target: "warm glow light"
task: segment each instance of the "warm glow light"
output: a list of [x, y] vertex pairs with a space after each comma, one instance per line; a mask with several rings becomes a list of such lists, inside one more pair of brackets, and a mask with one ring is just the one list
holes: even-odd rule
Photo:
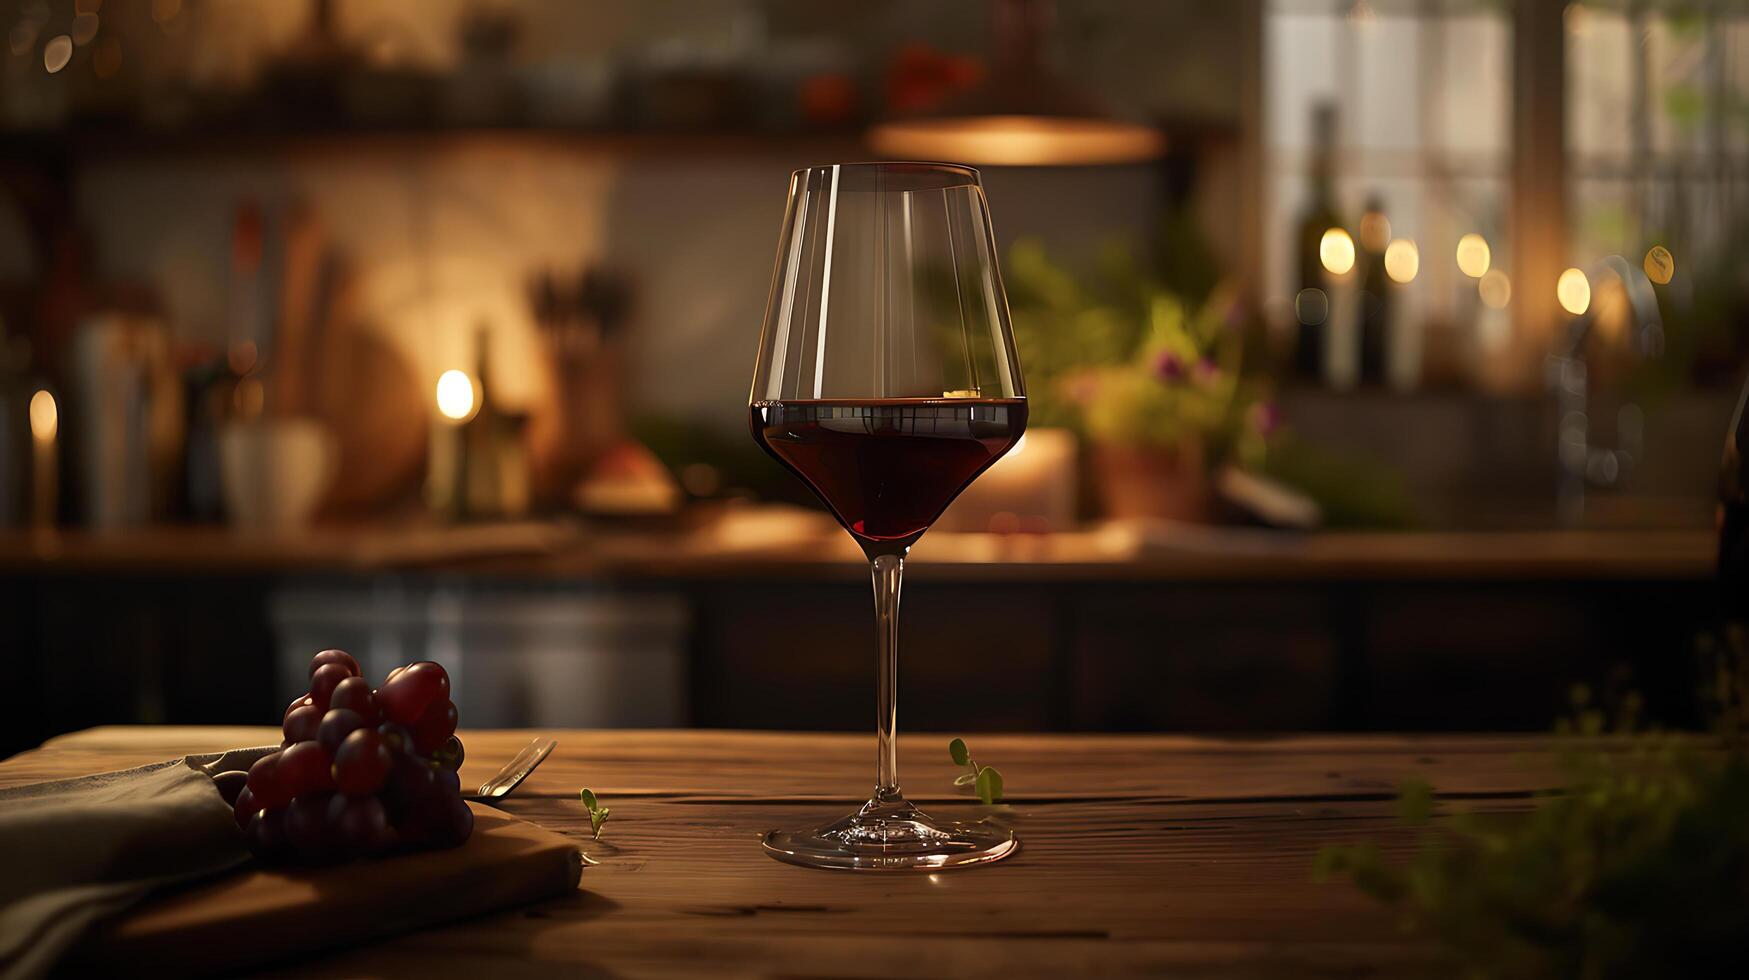
[[1354, 243], [1348, 232], [1340, 228], [1332, 228], [1325, 231], [1321, 238], [1319, 248], [1320, 259], [1325, 269], [1334, 274], [1341, 275], [1345, 274], [1353, 268], [1355, 260], [1355, 248]]
[[1141, 162], [1159, 157], [1165, 151], [1165, 136], [1152, 127], [1111, 120], [1014, 115], [891, 121], [874, 126], [869, 132], [870, 145], [880, 154], [894, 159], [943, 160], [992, 165], [1067, 165]]
[[471, 417], [475, 408], [475, 392], [473, 382], [469, 375], [460, 370], [452, 369], [441, 374], [436, 386], [436, 397], [438, 409], [443, 416], [456, 421], [464, 421]]
[[1491, 270], [1481, 277], [1478, 283], [1478, 292], [1483, 303], [1492, 308], [1499, 309], [1506, 307], [1511, 299], [1511, 283], [1507, 274], [1499, 269]]
[[1479, 233], [1468, 233], [1460, 238], [1456, 251], [1456, 260], [1461, 272], [1472, 278], [1480, 278], [1488, 271], [1491, 263], [1491, 250], [1485, 239]]
[[1384, 265], [1387, 275], [1393, 280], [1399, 283], [1409, 283], [1417, 276], [1419, 268], [1419, 259], [1418, 248], [1412, 240], [1398, 239], [1389, 243], [1384, 252]]
[[43, 54], [43, 61], [45, 69], [51, 74], [57, 73], [66, 67], [72, 56], [74, 44], [72, 39], [64, 34], [50, 39], [44, 47]]
[[1660, 285], [1668, 284], [1672, 280], [1674, 273], [1674, 259], [1672, 253], [1662, 245], [1655, 245], [1647, 252], [1643, 263], [1646, 274], [1651, 281]]
[[58, 409], [56, 401], [52, 394], [45, 389], [40, 389], [31, 396], [28, 408], [29, 425], [34, 439], [39, 442], [52, 442], [58, 433]]
[[1367, 211], [1361, 218], [1358, 229], [1361, 243], [1368, 250], [1375, 253], [1383, 250], [1391, 239], [1391, 223], [1381, 211]]
[[1026, 436], [1024, 432], [1007, 454], [1007, 458], [1011, 459], [1020, 456], [1026, 445]]
[[70, 33], [73, 44], [82, 46], [95, 38], [100, 26], [100, 19], [96, 13], [82, 13], [75, 16], [72, 22]]
[[1556, 287], [1557, 298], [1562, 308], [1572, 315], [1577, 316], [1584, 314], [1590, 305], [1591, 289], [1588, 279], [1583, 272], [1576, 268], [1569, 268], [1560, 274]]

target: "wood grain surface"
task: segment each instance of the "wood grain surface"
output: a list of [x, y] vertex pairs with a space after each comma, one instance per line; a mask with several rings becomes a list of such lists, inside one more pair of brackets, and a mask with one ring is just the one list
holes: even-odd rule
[[[872, 771], [873, 739], [858, 736], [744, 732], [560, 731], [558, 750], [503, 809], [576, 840], [591, 861], [578, 892], [565, 898], [279, 966], [283, 976], [454, 975], [717, 976], [1171, 975], [1198, 977], [1404, 976], [1432, 970], [1432, 951], [1399, 931], [1391, 917], [1345, 884], [1312, 882], [1310, 861], [1324, 844], [1368, 838], [1406, 850], [1414, 838], [1394, 825], [1390, 799], [1399, 780], [1415, 774], [1430, 778], [1451, 807], [1523, 808], [1529, 795], [1552, 784], [1546, 739], [1496, 736], [1320, 736], [1245, 740], [1156, 736], [977, 736], [973, 754], [1006, 774], [1008, 806], [988, 812], [953, 788], [945, 735], [902, 736], [901, 770], [908, 795], [943, 817], [1010, 820], [1024, 844], [1016, 857], [996, 865], [914, 877], [811, 871], [772, 862], [757, 847], [764, 830], [835, 817], [861, 799]], [[116, 768], [177, 754], [265, 741], [271, 730], [242, 728], [99, 728], [62, 737], [0, 764], [0, 785]], [[464, 785], [485, 778], [527, 741], [530, 732], [465, 731]], [[613, 810], [601, 841], [592, 841], [577, 791], [587, 785]]]

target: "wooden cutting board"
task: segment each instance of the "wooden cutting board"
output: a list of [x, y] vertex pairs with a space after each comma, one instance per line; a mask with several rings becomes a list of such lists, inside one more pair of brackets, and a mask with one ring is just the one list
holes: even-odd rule
[[471, 839], [461, 847], [318, 869], [268, 869], [252, 865], [227, 876], [156, 897], [117, 920], [69, 959], [70, 974], [103, 969], [111, 975], [146, 973], [178, 976], [227, 972], [293, 956], [428, 927], [451, 920], [522, 905], [570, 892], [579, 885], [581, 853], [569, 839], [488, 807], [471, 803], [476, 822]]

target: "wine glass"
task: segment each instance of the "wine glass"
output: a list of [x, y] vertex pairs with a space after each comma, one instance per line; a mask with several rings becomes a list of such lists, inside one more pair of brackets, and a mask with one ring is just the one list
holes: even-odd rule
[[932, 163], [859, 163], [808, 168], [793, 174], [750, 397], [750, 425], [755, 442], [809, 486], [866, 553], [871, 563], [878, 641], [877, 757], [874, 795], [859, 811], [822, 827], [771, 832], [763, 839], [767, 854], [803, 866], [865, 870], [927, 870], [992, 861], [1014, 852], [1019, 844], [1005, 829], [936, 822], [903, 798], [898, 782], [895, 739], [899, 597], [907, 552], [961, 491], [1021, 439], [1028, 409], [979, 173], [964, 166]]

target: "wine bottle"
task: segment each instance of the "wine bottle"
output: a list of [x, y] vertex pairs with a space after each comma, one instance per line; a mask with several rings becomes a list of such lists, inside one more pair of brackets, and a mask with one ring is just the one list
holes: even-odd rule
[[1319, 381], [1323, 378], [1329, 319], [1332, 305], [1320, 251], [1321, 240], [1325, 232], [1342, 224], [1334, 202], [1333, 181], [1335, 165], [1336, 110], [1333, 104], [1321, 103], [1313, 109], [1313, 145], [1308, 197], [1297, 226], [1295, 244], [1298, 278], [1296, 285], [1295, 313], [1297, 322], [1295, 374], [1304, 380]]

